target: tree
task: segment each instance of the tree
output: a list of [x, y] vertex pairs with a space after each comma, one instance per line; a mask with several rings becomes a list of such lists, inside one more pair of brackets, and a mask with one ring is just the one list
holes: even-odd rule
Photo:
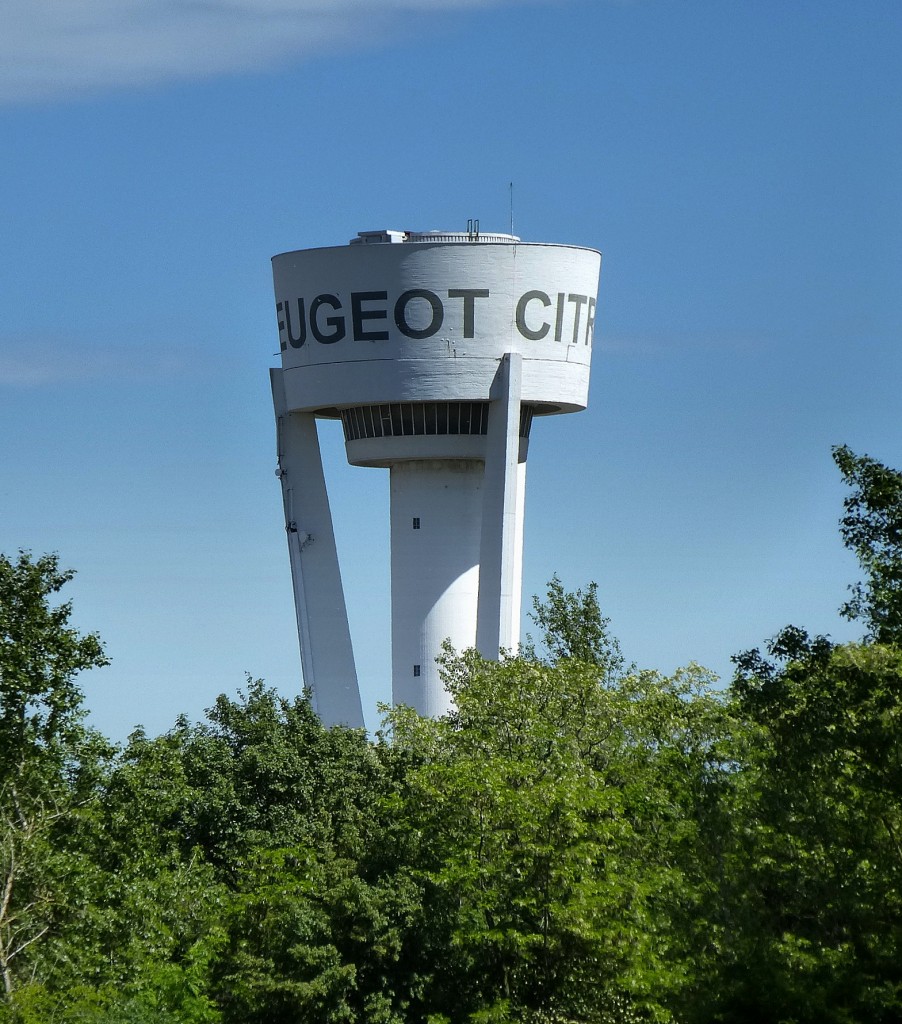
[[902, 906], [898, 885], [902, 864], [902, 651], [890, 646], [850, 644], [838, 646], [790, 627], [769, 644], [770, 659], [753, 650], [737, 658], [738, 669], [732, 690], [739, 715], [747, 718], [751, 739], [737, 768], [736, 798], [732, 806], [730, 869], [720, 897], [734, 924], [725, 941], [720, 982], [709, 990], [721, 992], [718, 1019], [794, 1020], [802, 1024], [845, 1024], [849, 1021], [892, 1022], [902, 1015]]
[[226, 1021], [279, 1023], [310, 1019], [329, 1024], [358, 1020], [381, 1024], [404, 1024], [403, 1006], [408, 975], [399, 965], [412, 932], [409, 922], [419, 908], [419, 893], [405, 876], [403, 859], [386, 850], [387, 823], [392, 820], [393, 758], [388, 749], [371, 744], [362, 731], [324, 727], [306, 698], [284, 699], [258, 681], [251, 680], [237, 701], [222, 696], [208, 712], [208, 721], [187, 734], [181, 764], [192, 794], [181, 815], [185, 842], [212, 864], [229, 893], [223, 916], [225, 940], [213, 960], [213, 989]]
[[[609, 633], [610, 620], [602, 616], [597, 596], [597, 583], [590, 582], [585, 591], [578, 589], [574, 592], [566, 591], [558, 576], [554, 575], [548, 585], [545, 601], [533, 596], [533, 611], [530, 616], [541, 629], [543, 642], [552, 664], [567, 660], [582, 661], [600, 668], [609, 680], [614, 680], [624, 670], [624, 661], [618, 641]], [[535, 658], [535, 652], [531, 642], [523, 650], [527, 658]]]
[[719, 767], [717, 744], [723, 711], [704, 671], [693, 667], [668, 680], [653, 673], [628, 674], [615, 686], [607, 685], [604, 669], [586, 660], [565, 657], [553, 666], [524, 656], [491, 663], [472, 652], [446, 659], [444, 670], [457, 709], [440, 721], [422, 720], [407, 708], [390, 714], [395, 748], [413, 754], [404, 807], [407, 833], [419, 839], [413, 871], [423, 884], [429, 961], [443, 967], [424, 983], [419, 1021], [431, 1013], [449, 1022], [604, 1022], [618, 1019], [669, 1020], [669, 1004], [688, 983], [687, 943], [677, 927], [693, 919], [699, 887], [689, 864], [695, 843], [697, 808]]
[[863, 620], [868, 628], [868, 638], [881, 643], [902, 643], [902, 474], [867, 456], [856, 456], [846, 445], [833, 448], [833, 457], [842, 474], [844, 482], [854, 490], [844, 501], [845, 514], [839, 524], [845, 545], [857, 556], [866, 577], [865, 581], [852, 587], [852, 597], [841, 609], [846, 618]]
[[83, 696], [74, 679], [81, 671], [109, 663], [97, 634], [82, 635], [69, 625], [71, 602], [53, 604], [53, 597], [75, 575], [72, 570], [60, 570], [58, 556], [52, 553], [35, 559], [27, 552], [21, 552], [15, 561], [0, 553], [0, 779], [5, 784], [32, 758], [49, 754], [65, 758], [69, 746], [81, 736], [82, 704]]
[[65, 856], [57, 840], [80, 800], [90, 793], [97, 779], [98, 760], [109, 747], [83, 728], [82, 695], [74, 679], [80, 671], [107, 663], [102, 646], [96, 634], [82, 635], [69, 625], [71, 603], [54, 604], [53, 598], [74, 574], [60, 568], [56, 554], [35, 558], [22, 551], [15, 560], [0, 554], [0, 974], [7, 997], [21, 976], [30, 977], [29, 965], [37, 943], [50, 932], [58, 904], [58, 874]]
[[902, 513], [902, 474], [840, 445], [832, 450], [834, 459], [851, 491], [839, 526], [846, 546], [856, 554], [865, 576], [841, 611], [846, 617], [865, 621], [867, 643], [840, 645], [790, 625], [768, 643], [766, 656], [756, 649], [734, 657], [737, 669], [730, 691], [732, 714], [743, 725], [736, 731], [735, 768], [724, 796], [713, 901], [706, 918], [720, 935], [707, 997], [698, 1001], [689, 1017], [700, 1021], [748, 1019], [838, 1024], [861, 1020], [891, 1022], [902, 1015], [902, 908], [897, 887], [902, 864], [902, 757], [899, 752], [902, 711]]

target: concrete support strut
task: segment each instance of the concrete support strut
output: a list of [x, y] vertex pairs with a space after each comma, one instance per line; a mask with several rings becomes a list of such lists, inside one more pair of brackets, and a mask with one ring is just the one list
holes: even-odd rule
[[364, 722], [328, 497], [325, 482], [314, 413], [288, 411], [281, 369], [272, 369], [270, 373], [277, 429], [278, 473], [281, 482], [304, 682], [311, 690], [313, 706], [326, 726], [342, 725], [363, 729]]
[[480, 559], [476, 646], [483, 658], [497, 659], [501, 650], [513, 650], [519, 642], [520, 591], [522, 572], [522, 498], [526, 476], [519, 471], [519, 433], [522, 381], [522, 356], [518, 353], [506, 353], [501, 360], [492, 389], [487, 436]]

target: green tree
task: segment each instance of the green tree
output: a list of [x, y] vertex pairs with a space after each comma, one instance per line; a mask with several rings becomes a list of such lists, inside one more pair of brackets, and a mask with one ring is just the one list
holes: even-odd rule
[[833, 457], [852, 493], [844, 501], [845, 514], [839, 523], [845, 546], [855, 553], [865, 574], [865, 581], [852, 588], [852, 598], [842, 607], [842, 614], [851, 619], [861, 619], [867, 626], [869, 638], [881, 643], [899, 643], [902, 639], [902, 474], [867, 456], [856, 456], [846, 445], [833, 448]]
[[691, 865], [697, 834], [697, 808], [721, 767], [718, 762], [723, 709], [706, 672], [693, 667], [668, 680], [653, 673], [630, 674], [607, 686], [604, 669], [587, 660], [565, 657], [552, 666], [526, 657], [487, 662], [473, 652], [446, 660], [445, 673], [457, 709], [440, 721], [422, 720], [407, 708], [389, 715], [395, 747], [413, 754], [405, 807], [409, 832], [419, 838], [414, 871], [424, 885], [430, 962], [441, 967], [425, 983], [420, 1020], [433, 1013], [448, 1021], [612, 1021], [629, 1007], [634, 1019], [669, 1020], [671, 1005], [690, 981], [686, 939], [676, 926], [691, 921], [700, 896]]
[[71, 603], [56, 603], [55, 596], [72, 577], [72, 571], [60, 569], [56, 554], [36, 558], [22, 551], [15, 560], [0, 554], [0, 974], [7, 999], [22, 979], [34, 976], [38, 944], [52, 934], [66, 893], [63, 878], [72, 865], [60, 839], [71, 829], [78, 808], [95, 790], [109, 746], [83, 727], [82, 695], [75, 680], [81, 671], [107, 663], [102, 646], [95, 634], [83, 635], [69, 625]]
[[837, 646], [796, 627], [786, 627], [768, 645], [767, 657], [755, 650], [739, 655], [731, 695], [735, 718], [744, 722], [719, 834], [721, 870], [713, 872], [715, 900], [707, 916], [721, 934], [714, 979], [706, 988], [717, 997], [696, 1003], [697, 1019], [821, 1022], [896, 1021], [902, 1013], [902, 912], [897, 883], [902, 864], [902, 764], [899, 752], [902, 702], [902, 591], [902, 474], [840, 445], [832, 454], [850, 491], [839, 526], [846, 546], [856, 554], [865, 577], [841, 612], [866, 623], [868, 643]]
[[751, 739], [737, 772], [728, 855], [731, 863], [719, 896], [734, 927], [724, 933], [722, 974], [710, 990], [719, 992], [719, 1019], [794, 1020], [800, 1024], [897, 1021], [902, 1013], [902, 906], [898, 884], [902, 866], [902, 752], [899, 741], [902, 715], [902, 650], [882, 645], [832, 645], [822, 637], [810, 638], [802, 631], [790, 627], [769, 644], [770, 659], [755, 650], [739, 657], [733, 691], [738, 713], [748, 719]]
[[80, 871], [68, 897], [63, 933], [48, 952], [53, 955], [49, 983], [62, 992], [89, 979], [99, 990], [111, 990], [123, 999], [148, 999], [154, 993], [186, 1021], [207, 1020], [201, 1012], [200, 986], [211, 957], [223, 938], [219, 922], [229, 894], [202, 853], [192, 846], [183, 821], [198, 796], [187, 779], [184, 764], [185, 747], [192, 729], [182, 722], [167, 734], [151, 739], [138, 729], [109, 768], [97, 797], [80, 808], [77, 830], [68, 843], [80, 858]]
[[82, 739], [83, 696], [75, 680], [79, 672], [108, 663], [97, 634], [83, 635], [69, 625], [71, 602], [54, 603], [54, 596], [74, 577], [74, 571], [60, 569], [58, 556], [51, 554], [34, 559], [28, 552], [21, 552], [15, 561], [0, 553], [0, 783], [8, 785], [33, 764], [51, 759], [55, 768], [66, 761], [73, 744]]
[[362, 731], [324, 727], [307, 699], [285, 700], [256, 680], [235, 700], [220, 696], [204, 724], [191, 731], [182, 754], [185, 777], [194, 792], [184, 812], [182, 826], [186, 842], [212, 864], [229, 893], [224, 915], [225, 939], [214, 960], [213, 992], [226, 1021], [284, 1023], [313, 1019], [328, 1024], [357, 1020], [381, 1024], [403, 1024], [409, 972], [402, 964], [412, 938], [410, 921], [418, 912], [420, 894], [405, 875], [405, 865], [385, 835], [392, 825], [398, 765], [388, 748], [370, 743]]
[[[597, 666], [612, 680], [623, 672], [625, 665], [618, 641], [609, 633], [610, 620], [602, 616], [597, 596], [597, 584], [591, 581], [585, 590], [566, 591], [558, 576], [554, 575], [549, 583], [545, 601], [534, 595], [531, 617], [541, 630], [544, 647], [552, 664], [568, 659], [582, 661]], [[524, 649], [525, 656], [531, 658], [537, 657], [531, 641]]]

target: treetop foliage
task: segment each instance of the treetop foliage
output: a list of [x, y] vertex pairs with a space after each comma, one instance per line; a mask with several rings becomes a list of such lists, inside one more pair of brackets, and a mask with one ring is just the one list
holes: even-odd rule
[[857, 456], [845, 445], [833, 448], [833, 458], [852, 492], [844, 501], [845, 514], [840, 521], [840, 530], [844, 543], [856, 556], [865, 574], [865, 581], [852, 587], [852, 598], [840, 609], [847, 618], [862, 620], [867, 626], [869, 638], [882, 643], [898, 643], [902, 638], [902, 474], [865, 455]]
[[[619, 643], [609, 632], [610, 620], [602, 616], [597, 595], [597, 584], [590, 581], [585, 591], [578, 589], [574, 592], [567, 592], [558, 576], [554, 575], [548, 585], [546, 600], [533, 597], [533, 610], [530, 616], [542, 631], [543, 644], [552, 663], [568, 660], [581, 661], [597, 667], [612, 681], [623, 672], [625, 665]], [[525, 648], [528, 655], [535, 657], [535, 649], [529, 643]]]
[[596, 585], [570, 593], [555, 576], [532, 612], [543, 644], [489, 663], [473, 651], [444, 653], [441, 666], [455, 709], [439, 720], [422, 719], [408, 707], [385, 709], [384, 729], [372, 741], [361, 731], [323, 727], [306, 698], [286, 699], [251, 677], [236, 697], [220, 696], [199, 724], [181, 718], [159, 738], [137, 731], [118, 749], [84, 727], [78, 672], [106, 663], [99, 639], [76, 632], [56, 594], [72, 576], [51, 556], [0, 560], [0, 1024], [482, 1024], [890, 1024], [902, 1018], [902, 652], [897, 631], [899, 474], [839, 448], [834, 455], [851, 488], [842, 535], [860, 557], [865, 578], [852, 611], [869, 629], [862, 643], [841, 645], [789, 625], [763, 648], [736, 656], [736, 677], [727, 689], [696, 664], [668, 676], [627, 665], [599, 607]]
[[15, 765], [39, 748], [50, 750], [73, 740], [77, 734], [82, 716], [82, 694], [74, 680], [78, 672], [108, 663], [97, 634], [82, 636], [68, 624], [71, 613], [71, 602], [52, 603], [52, 599], [74, 575], [73, 571], [60, 569], [58, 555], [50, 554], [34, 558], [23, 550], [15, 560], [0, 553], [0, 780]]

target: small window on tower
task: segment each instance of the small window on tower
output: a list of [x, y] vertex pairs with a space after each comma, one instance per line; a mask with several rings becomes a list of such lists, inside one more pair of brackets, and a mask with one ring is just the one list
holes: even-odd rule
[[413, 673], [414, 677], [419, 677], [421, 673], [421, 667], [418, 663], [413, 666]]
[[412, 527], [415, 531], [420, 529], [420, 517], [413, 517], [412, 522]]

